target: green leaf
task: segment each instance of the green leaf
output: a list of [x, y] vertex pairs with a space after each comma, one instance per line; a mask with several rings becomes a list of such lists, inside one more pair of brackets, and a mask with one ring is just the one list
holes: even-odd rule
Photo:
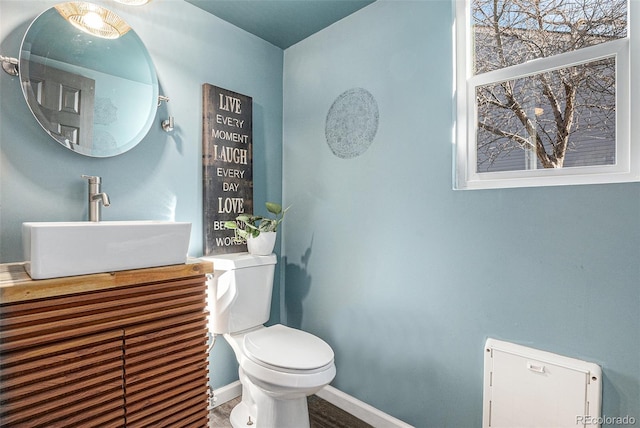
[[224, 223], [224, 227], [228, 229], [237, 229], [238, 227], [237, 223], [234, 221], [227, 221]]
[[265, 218], [260, 222], [259, 229], [266, 232], [272, 231], [276, 231], [277, 229], [278, 222], [276, 220], [272, 219], [267, 219]]
[[271, 202], [266, 202], [265, 204], [268, 211], [276, 215], [280, 214], [282, 212], [282, 208], [280, 204], [275, 203]]
[[248, 230], [254, 231], [258, 230], [258, 227], [257, 227], [253, 224], [250, 222], [246, 222], [245, 225], [245, 229]]

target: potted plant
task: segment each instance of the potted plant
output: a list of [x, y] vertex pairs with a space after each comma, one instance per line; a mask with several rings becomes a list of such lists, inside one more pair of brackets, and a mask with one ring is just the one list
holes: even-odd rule
[[283, 220], [284, 215], [289, 208], [283, 210], [281, 205], [273, 202], [265, 202], [266, 210], [274, 216], [267, 217], [251, 214], [242, 214], [236, 217], [236, 221], [225, 221], [225, 227], [234, 230], [235, 234], [235, 241], [241, 243], [246, 241], [248, 252], [255, 255], [267, 255], [272, 253], [275, 245], [277, 229]]

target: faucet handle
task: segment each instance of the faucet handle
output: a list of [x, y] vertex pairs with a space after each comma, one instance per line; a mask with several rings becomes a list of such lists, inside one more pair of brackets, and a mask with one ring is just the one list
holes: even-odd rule
[[100, 184], [101, 182], [101, 178], [102, 177], [96, 176], [85, 175], [83, 174], [81, 177], [88, 180], [89, 184]]

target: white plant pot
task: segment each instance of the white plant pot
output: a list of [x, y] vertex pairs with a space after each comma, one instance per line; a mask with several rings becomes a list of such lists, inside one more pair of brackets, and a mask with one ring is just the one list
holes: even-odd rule
[[276, 240], [277, 232], [261, 232], [256, 238], [249, 236], [247, 240], [247, 248], [249, 253], [255, 255], [268, 255], [272, 253], [274, 249]]

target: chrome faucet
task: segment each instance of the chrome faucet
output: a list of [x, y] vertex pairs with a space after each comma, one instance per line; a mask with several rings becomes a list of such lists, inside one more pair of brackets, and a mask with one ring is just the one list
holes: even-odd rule
[[83, 178], [88, 180], [88, 199], [89, 217], [89, 221], [96, 222], [100, 221], [101, 213], [100, 203], [106, 207], [110, 206], [110, 201], [108, 195], [100, 190], [101, 181], [101, 177], [95, 176], [82, 175]]

